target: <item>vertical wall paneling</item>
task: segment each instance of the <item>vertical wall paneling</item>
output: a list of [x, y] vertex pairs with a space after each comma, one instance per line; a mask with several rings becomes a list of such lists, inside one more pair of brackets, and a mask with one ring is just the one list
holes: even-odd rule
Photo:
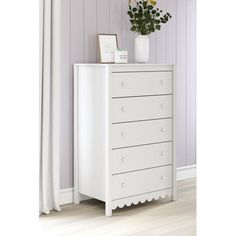
[[149, 48], [150, 46], [149, 50], [150, 54], [149, 55], [149, 63], [155, 63], [156, 61], [156, 35], [157, 34], [153, 33], [149, 35], [149, 44], [150, 42]]
[[[156, 63], [166, 63], [166, 27], [164, 24], [161, 28], [161, 30], [156, 32]], [[158, 0], [157, 3], [158, 8], [162, 9], [163, 10], [163, 14], [166, 9], [166, 0]]]
[[92, 63], [98, 62], [97, 61], [97, 2], [101, 1], [99, 0], [84, 0], [84, 38], [85, 62]]
[[83, 62], [84, 60], [84, 9], [84, 0], [71, 0], [71, 60], [72, 64], [76, 62]]
[[100, 33], [104, 33], [108, 34], [109, 33], [110, 23], [110, 0], [97, 0], [97, 32]]
[[128, 1], [126, 0], [121, 0], [122, 2], [122, 9], [121, 13], [122, 21], [122, 34], [121, 38], [122, 42], [122, 48], [127, 49], [128, 51], [128, 62], [130, 63], [134, 61], [134, 33], [130, 31], [131, 26], [130, 24], [129, 17], [127, 13], [128, 9]]
[[71, 61], [71, 26], [71, 4], [70, 6], [71, 1], [65, 0], [61, 0], [61, 48], [60, 57], [62, 62], [61, 75], [62, 79], [61, 84], [61, 115], [60, 119], [61, 125], [61, 164], [60, 162], [61, 170], [61, 175], [60, 182], [61, 188], [67, 188], [72, 187], [73, 183], [73, 170], [72, 149], [73, 145], [72, 134], [72, 118], [73, 114], [72, 105], [72, 83], [71, 76], [72, 78]]
[[195, 121], [196, 113], [196, 0], [187, 0], [186, 5], [186, 20], [187, 18], [186, 25], [186, 51], [187, 49], [186, 59], [186, 115], [186, 165], [192, 165], [196, 163], [196, 135], [195, 137], [196, 131], [196, 119]]
[[121, 12], [122, 4], [122, 0], [110, 0], [110, 27], [109, 32], [117, 34], [118, 40], [118, 47], [121, 48], [122, 46], [121, 38], [122, 34], [122, 16]]
[[150, 45], [149, 51], [150, 55], [149, 53], [149, 63], [156, 63], [156, 33], [151, 33], [149, 36], [149, 45], [150, 43], [149, 47]]
[[177, 17], [176, 13], [177, 9], [177, 0], [166, 0], [166, 9], [172, 16], [172, 17], [166, 26], [166, 63], [171, 64], [175, 64], [176, 62], [176, 46], [177, 48], [176, 39], [176, 29]]
[[[129, 57], [129, 63], [134, 63], [134, 38], [137, 34], [130, 31], [130, 25], [129, 18], [127, 14], [128, 6], [128, 0], [59, 0], [61, 3], [61, 50], [59, 54], [62, 66], [60, 73], [62, 78], [61, 85], [62, 89], [61, 100], [62, 111], [61, 120], [61, 188], [69, 188], [73, 186], [73, 125], [73, 98], [72, 84], [73, 72], [72, 67], [73, 63], [92, 63], [97, 62], [97, 33], [117, 33], [119, 46], [128, 49]], [[196, 41], [195, 37], [196, 19], [196, 0], [159, 0], [157, 3], [159, 7], [170, 12], [173, 17], [160, 31], [150, 35], [150, 63], [168, 63], [177, 65], [177, 81], [176, 85], [177, 93], [177, 167], [195, 164], [196, 160], [196, 155], [195, 132], [196, 134], [195, 119], [196, 110], [195, 97], [196, 93], [195, 88], [195, 73], [196, 75], [195, 58], [196, 54], [195, 49]]]
[[186, 152], [185, 154], [186, 148], [186, 0], [178, 0], [177, 9], [177, 61], [176, 92], [177, 95], [176, 100], [176, 105], [177, 115], [176, 119], [177, 127], [176, 134], [177, 132], [177, 141], [176, 145], [177, 157], [177, 167], [185, 166], [186, 158]]

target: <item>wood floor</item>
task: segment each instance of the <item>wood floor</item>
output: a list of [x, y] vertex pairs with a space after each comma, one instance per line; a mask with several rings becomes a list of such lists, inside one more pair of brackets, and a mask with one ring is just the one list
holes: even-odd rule
[[158, 201], [149, 202], [135, 206], [125, 208], [114, 211], [114, 215], [111, 217], [104, 217], [104, 205], [101, 201], [93, 200], [83, 201], [80, 205], [67, 205], [62, 208], [62, 212], [54, 212], [49, 215], [44, 215], [40, 217], [39, 223], [41, 235], [46, 236], [63, 236], [61, 235], [70, 236], [192, 236], [196, 235], [196, 179], [190, 179], [177, 182], [177, 201], [174, 202]]

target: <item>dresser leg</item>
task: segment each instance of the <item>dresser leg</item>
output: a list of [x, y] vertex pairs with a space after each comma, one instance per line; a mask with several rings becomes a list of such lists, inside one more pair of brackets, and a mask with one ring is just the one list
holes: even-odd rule
[[176, 201], [177, 199], [176, 194], [176, 190], [174, 188], [171, 199], [172, 201]]
[[110, 204], [109, 203], [105, 203], [105, 215], [108, 216], [112, 216], [112, 209]]
[[74, 193], [74, 204], [80, 204], [80, 194], [78, 193]]

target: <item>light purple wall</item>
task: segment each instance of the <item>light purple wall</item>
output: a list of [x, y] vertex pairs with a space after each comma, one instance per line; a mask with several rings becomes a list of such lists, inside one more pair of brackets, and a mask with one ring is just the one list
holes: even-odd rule
[[[116, 33], [118, 36], [118, 41], [119, 47], [127, 48], [129, 53], [129, 62], [133, 62], [134, 58], [134, 39], [136, 34], [129, 30], [130, 26], [129, 20], [127, 14], [127, 0], [61, 0], [61, 22], [61, 38], [62, 48], [61, 55], [64, 61], [62, 71], [63, 75], [62, 88], [62, 114], [61, 125], [62, 129], [61, 162], [61, 188], [69, 188], [73, 186], [73, 172], [72, 113], [73, 102], [72, 97], [72, 87], [73, 63], [78, 62], [97, 62], [97, 46], [96, 37], [97, 33]], [[177, 64], [177, 128], [177, 167], [188, 165], [196, 164], [195, 123], [195, 112], [196, 108], [195, 101], [195, 46], [196, 42], [195, 37], [196, 5], [195, 0], [159, 0], [158, 3], [163, 10], [167, 10], [171, 13], [173, 17], [169, 23], [160, 31], [150, 35], [150, 63], [164, 63]]]

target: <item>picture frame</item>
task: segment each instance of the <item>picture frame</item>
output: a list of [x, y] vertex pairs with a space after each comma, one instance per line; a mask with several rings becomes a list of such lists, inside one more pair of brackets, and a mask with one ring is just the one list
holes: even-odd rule
[[98, 42], [99, 60], [100, 63], [114, 63], [115, 61], [115, 52], [118, 47], [118, 45], [117, 34], [98, 34], [97, 36]]

